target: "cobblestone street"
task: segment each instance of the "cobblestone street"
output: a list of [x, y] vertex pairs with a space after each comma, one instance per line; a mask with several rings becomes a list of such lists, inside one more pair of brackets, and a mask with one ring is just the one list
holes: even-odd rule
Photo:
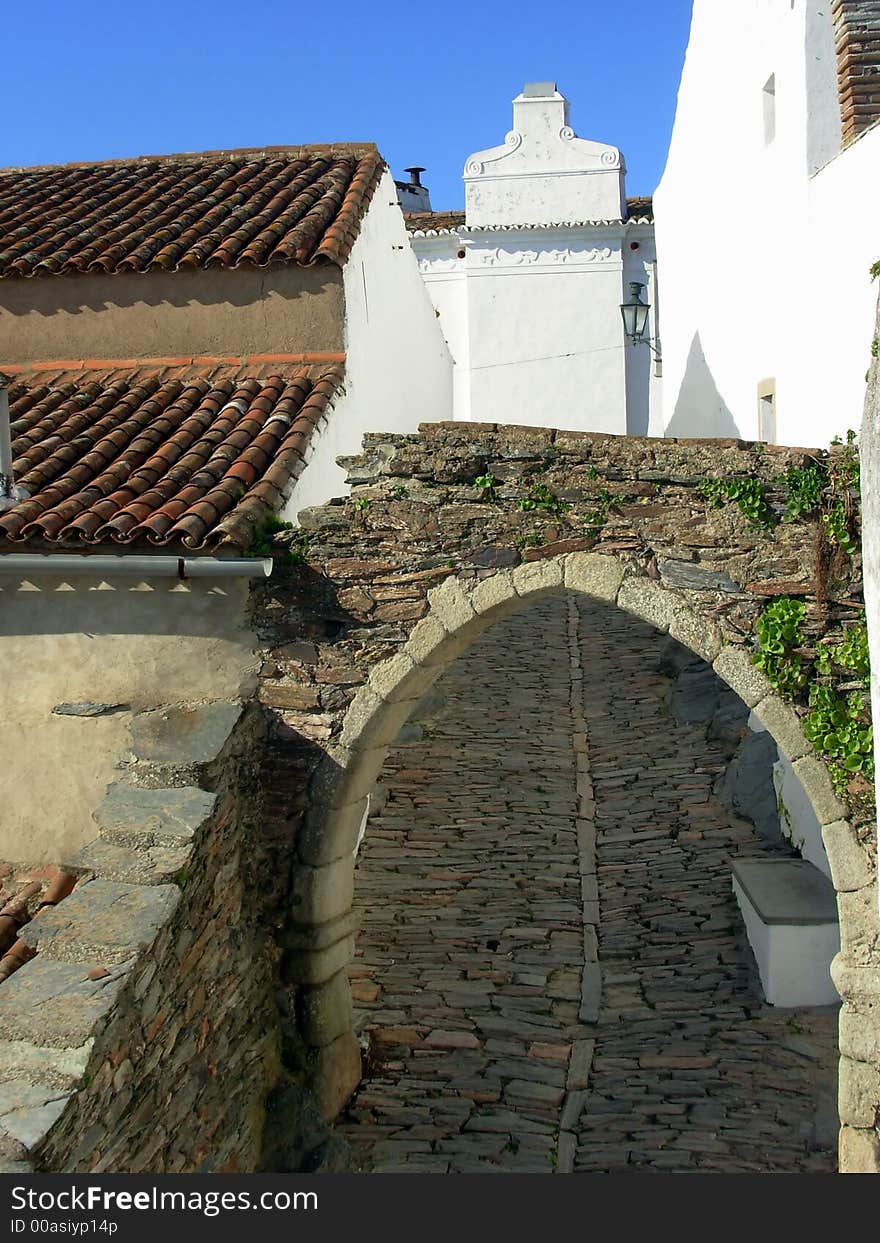
[[775, 1010], [764, 1003], [731, 888], [729, 858], [771, 850], [747, 822], [734, 818], [711, 794], [725, 756], [700, 725], [680, 725], [668, 710], [669, 680], [657, 671], [660, 636], [622, 611], [581, 600], [554, 598], [496, 625], [448, 670], [399, 739], [381, 776], [388, 802], [369, 822], [357, 872], [358, 950], [349, 973], [367, 1056], [364, 1082], [339, 1127], [352, 1146], [357, 1168], [372, 1172], [833, 1171], [836, 1167], [836, 1010]]

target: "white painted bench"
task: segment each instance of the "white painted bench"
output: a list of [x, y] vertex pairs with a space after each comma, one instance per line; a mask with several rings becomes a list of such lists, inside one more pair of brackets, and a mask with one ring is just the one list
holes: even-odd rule
[[830, 963], [840, 947], [836, 896], [830, 880], [811, 863], [803, 859], [739, 859], [733, 862], [733, 889], [742, 912], [749, 941], [754, 952], [766, 1000], [772, 1005], [786, 1007], [831, 1005], [840, 1000], [830, 977]]

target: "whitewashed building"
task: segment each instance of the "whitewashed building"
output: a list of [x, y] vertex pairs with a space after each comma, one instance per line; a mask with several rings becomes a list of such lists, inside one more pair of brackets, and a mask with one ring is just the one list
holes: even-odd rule
[[620, 311], [632, 281], [646, 287], [643, 296], [652, 306], [652, 336], [656, 337], [656, 268], [650, 199], [626, 199], [624, 158], [616, 146], [578, 138], [569, 124], [569, 103], [552, 83], [531, 83], [513, 102], [513, 127], [500, 145], [474, 153], [464, 164], [466, 212], [408, 214], [411, 242], [454, 360], [454, 419], [638, 434], [660, 429], [658, 369], [648, 345], [626, 345]]
[[873, 335], [877, 286], [871, 283], [869, 268], [880, 256], [880, 126], [880, 0], [696, 0], [667, 166], [654, 200], [663, 298], [664, 434], [734, 436], [787, 444], [822, 446], [860, 424]]

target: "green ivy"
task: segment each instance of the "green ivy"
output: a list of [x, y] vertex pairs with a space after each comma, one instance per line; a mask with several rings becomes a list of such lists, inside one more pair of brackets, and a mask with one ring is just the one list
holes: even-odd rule
[[822, 520], [829, 540], [850, 557], [858, 551], [858, 544], [850, 532], [850, 523], [845, 503], [839, 499], [834, 501], [829, 510], [822, 514]]
[[738, 507], [753, 528], [772, 529], [776, 524], [776, 518], [766, 500], [764, 486], [757, 479], [729, 478], [727, 479], [707, 479], [702, 482], [699, 489], [701, 496], [715, 508], [722, 508], [726, 501], [733, 501]]
[[492, 473], [488, 473], [474, 478], [473, 484], [481, 489], [483, 494], [482, 499], [487, 502], [492, 503], [497, 503], [496, 488], [503, 482]]
[[755, 631], [759, 646], [753, 657], [753, 663], [762, 671], [773, 688], [787, 698], [794, 698], [807, 684], [808, 671], [801, 656], [794, 649], [803, 645], [806, 637], [802, 628], [806, 615], [805, 602], [787, 597], [780, 597], [767, 606], [756, 622]]
[[261, 526], [254, 531], [251, 543], [247, 555], [252, 556], [268, 556], [278, 551], [274, 543], [274, 536], [279, 532], [293, 529], [294, 523], [280, 519], [277, 515], [271, 513], [266, 516]]
[[820, 755], [827, 758], [833, 783], [838, 791], [842, 793], [853, 774], [860, 774], [872, 782], [874, 777], [873, 735], [867, 698], [861, 691], [853, 691], [845, 698], [833, 687], [816, 682], [810, 689], [809, 702], [810, 710], [804, 721], [804, 734]]
[[825, 676], [831, 675], [834, 665], [855, 674], [867, 688], [870, 671], [867, 624], [861, 621], [848, 629], [842, 642], [838, 645], [826, 644], [822, 645], [817, 653], [816, 666], [817, 672]]
[[828, 473], [818, 462], [813, 462], [804, 467], [793, 466], [778, 478], [786, 493], [786, 508], [784, 520], [790, 522], [813, 515], [821, 508], [824, 489], [828, 486]]
[[543, 484], [533, 484], [525, 497], [520, 498], [516, 503], [516, 507], [521, 511], [528, 512], [539, 510], [549, 513], [555, 516], [560, 516], [571, 508], [569, 503], [561, 500], [550, 488]]

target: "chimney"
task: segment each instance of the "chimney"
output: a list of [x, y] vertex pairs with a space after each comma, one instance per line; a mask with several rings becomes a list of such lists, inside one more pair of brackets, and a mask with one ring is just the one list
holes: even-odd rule
[[428, 190], [421, 182], [421, 174], [427, 170], [422, 166], [410, 166], [404, 170], [409, 176], [409, 182], [395, 181], [398, 203], [405, 214], [427, 212], [432, 211]]

